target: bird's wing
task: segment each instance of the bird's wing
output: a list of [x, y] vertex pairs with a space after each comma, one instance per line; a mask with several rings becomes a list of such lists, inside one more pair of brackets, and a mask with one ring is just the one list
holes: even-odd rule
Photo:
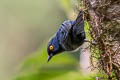
[[68, 44], [70, 40], [69, 41], [70, 37], [69, 39], [70, 35], [71, 34], [69, 34], [71, 30], [72, 25], [71, 22], [73, 21], [64, 21], [61, 25], [56, 35], [58, 39], [59, 43], [65, 50], [69, 49], [70, 45]]

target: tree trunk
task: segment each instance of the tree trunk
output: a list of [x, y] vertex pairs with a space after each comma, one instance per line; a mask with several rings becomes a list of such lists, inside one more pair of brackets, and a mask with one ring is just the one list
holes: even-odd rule
[[[96, 52], [99, 52], [99, 64], [100, 66], [105, 72], [109, 77], [107, 78], [110, 80], [114, 80], [112, 79], [117, 78], [117, 80], [120, 80], [120, 0], [83, 0], [84, 5], [88, 10], [89, 18], [87, 18], [91, 26], [91, 36], [94, 41], [95, 41], [96, 45], [94, 47], [95, 50], [99, 49], [97, 50], [100, 50]], [[95, 51], [94, 53], [96, 54]], [[114, 72], [114, 77], [113, 75]]]
[[84, 75], [89, 75], [90, 73], [90, 49], [89, 48], [85, 48], [91, 44], [87, 43], [83, 45], [82, 48], [84, 48], [80, 50], [80, 65], [81, 71], [83, 74]]

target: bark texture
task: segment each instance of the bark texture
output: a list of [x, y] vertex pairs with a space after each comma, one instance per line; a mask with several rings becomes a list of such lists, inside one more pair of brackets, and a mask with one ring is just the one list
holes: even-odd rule
[[114, 80], [116, 78], [118, 80], [120, 80], [120, 0], [83, 0], [83, 1], [85, 8], [87, 8], [89, 16], [89, 22], [91, 26], [91, 36], [95, 42], [97, 44], [93, 47], [95, 48], [93, 49], [100, 50], [96, 52], [99, 52], [99, 64], [100, 66], [105, 72], [109, 77], [107, 78], [110, 80]]

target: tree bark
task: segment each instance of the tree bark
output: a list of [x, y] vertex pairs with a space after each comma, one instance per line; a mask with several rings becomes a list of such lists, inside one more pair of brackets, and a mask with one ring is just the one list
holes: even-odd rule
[[[94, 41], [95, 41], [96, 45], [95, 44], [94, 49], [99, 49], [99, 64], [100, 66], [105, 72], [109, 77], [107, 78], [110, 80], [114, 80], [112, 79], [117, 78], [117, 80], [120, 80], [120, 0], [83, 0], [83, 1], [85, 8], [87, 8], [89, 16], [89, 18], [87, 18], [91, 26], [91, 36]], [[113, 73], [115, 73], [114, 77], [113, 74]]]

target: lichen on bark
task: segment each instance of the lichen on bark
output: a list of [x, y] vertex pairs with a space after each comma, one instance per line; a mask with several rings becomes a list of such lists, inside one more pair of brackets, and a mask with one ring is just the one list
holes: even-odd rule
[[[91, 32], [90, 34], [93, 40], [97, 44], [94, 46], [93, 44], [92, 48], [92, 51], [96, 49], [99, 49], [99, 56], [98, 60], [100, 68], [108, 75], [108, 79], [111, 80], [115, 79], [120, 80], [120, 0], [82, 0], [85, 7], [83, 7], [87, 9], [89, 18], [88, 21], [91, 26]], [[95, 52], [91, 54], [96, 54]]]

